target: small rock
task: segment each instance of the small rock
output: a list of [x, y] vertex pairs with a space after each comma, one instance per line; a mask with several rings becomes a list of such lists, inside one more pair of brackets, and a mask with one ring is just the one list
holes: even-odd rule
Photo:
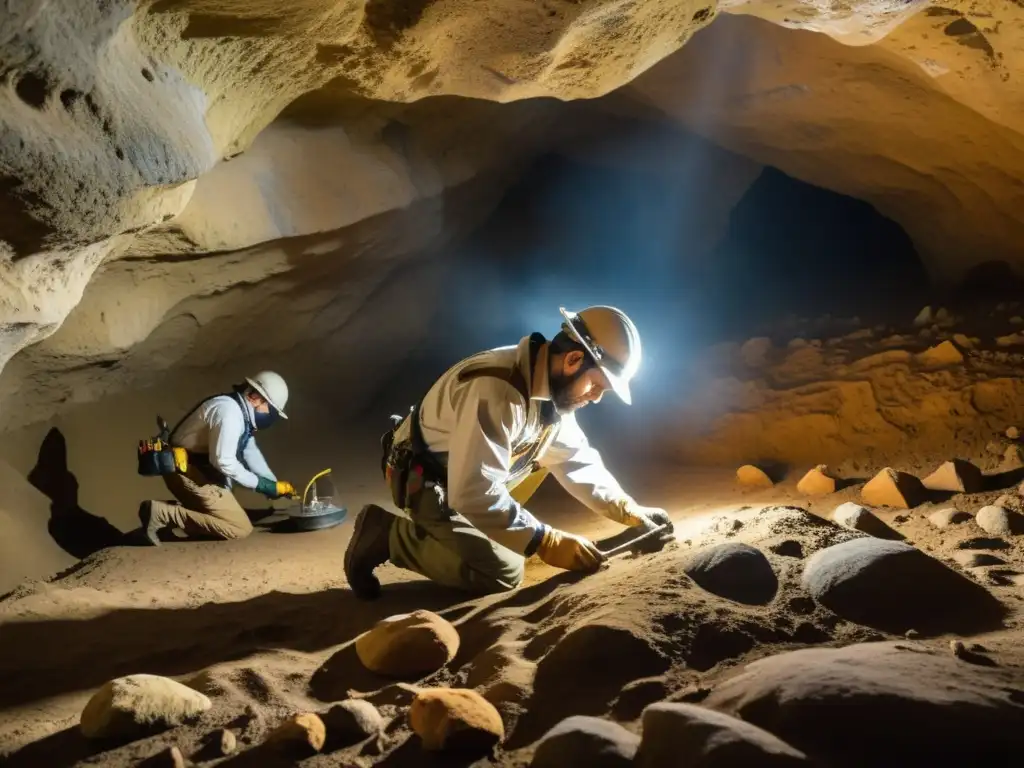
[[326, 728], [320, 717], [314, 713], [301, 713], [290, 717], [281, 723], [268, 737], [267, 742], [286, 749], [294, 749], [305, 753], [322, 751], [326, 739]]
[[860, 495], [869, 506], [887, 506], [897, 508], [908, 508], [915, 507], [924, 502], [925, 490], [919, 479], [909, 474], [886, 467], [878, 473], [861, 489]]
[[929, 515], [928, 520], [936, 527], [942, 529], [949, 527], [951, 525], [962, 523], [970, 520], [972, 516], [967, 512], [953, 508], [944, 508]]
[[786, 557], [801, 558], [805, 557], [802, 544], [798, 540], [789, 539], [769, 547], [770, 551], [778, 555]]
[[964, 568], [984, 567], [991, 565], [999, 565], [1005, 563], [1002, 559], [990, 553], [979, 551], [966, 550], [954, 552], [952, 556], [954, 560]]
[[717, 767], [755, 765], [767, 768], [811, 765], [806, 756], [767, 731], [726, 714], [692, 704], [680, 703], [658, 703], [647, 707], [642, 714], [643, 735], [634, 765], [638, 768], [661, 768], [665, 766], [698, 766]]
[[736, 542], [729, 542], [698, 551], [683, 564], [683, 571], [702, 588], [709, 592], [739, 603], [761, 605], [771, 601], [778, 589], [778, 580], [769, 562], [763, 553], [747, 544]]
[[633, 765], [633, 760], [641, 739], [617, 723], [590, 716], [572, 716], [560, 722], [547, 732], [538, 743], [530, 768], [566, 768], [570, 766], [586, 766], [590, 768], [628, 768]]
[[384, 727], [384, 721], [380, 713], [372, 703], [361, 699], [348, 699], [330, 708], [323, 718], [331, 739], [347, 746], [380, 734]]
[[823, 464], [815, 467], [806, 473], [797, 485], [797, 489], [798, 493], [808, 496], [822, 496], [834, 493], [836, 489], [836, 479], [827, 474], [827, 466]]
[[925, 306], [914, 319], [913, 323], [915, 327], [922, 327], [931, 325], [934, 320], [933, 312], [931, 306]]
[[997, 337], [995, 340], [996, 345], [1002, 347], [1018, 345], [1024, 343], [1024, 334], [1015, 333]]
[[174, 768], [184, 768], [187, 764], [185, 759], [179, 747], [177, 746], [170, 746], [164, 754], [163, 763]]
[[424, 610], [417, 610], [409, 614], [396, 615], [384, 619], [356, 640], [355, 647], [358, 657], [368, 669], [379, 674], [402, 678], [412, 678], [435, 672], [452, 660], [458, 651], [460, 641], [458, 632], [452, 624], [437, 614]]
[[751, 465], [744, 465], [738, 468], [736, 475], [738, 483], [744, 486], [758, 488], [771, 488], [774, 484], [767, 474], [758, 467]]
[[420, 690], [413, 701], [409, 715], [412, 729], [420, 738], [425, 749], [432, 751], [447, 750], [461, 752], [487, 753], [504, 738], [504, 725], [498, 712], [493, 705], [476, 692], [468, 689], [435, 688]]
[[224, 729], [220, 731], [219, 735], [216, 739], [219, 748], [220, 754], [225, 756], [233, 753], [237, 748], [237, 740], [235, 734], [230, 730]]
[[756, 337], [748, 340], [740, 347], [740, 356], [745, 365], [752, 368], [762, 367], [767, 361], [767, 357], [773, 347], [772, 341], [766, 337]]
[[1005, 494], [998, 497], [993, 503], [994, 506], [1002, 507], [1013, 512], [1024, 513], [1024, 498], [1018, 495]]
[[981, 469], [966, 460], [954, 459], [944, 463], [932, 473], [925, 478], [922, 483], [925, 488], [932, 490], [959, 493], [977, 493], [984, 489], [984, 479]]
[[947, 327], [955, 324], [955, 319], [946, 308], [940, 308], [935, 315], [935, 321], [939, 326]]
[[910, 516], [906, 514], [898, 514], [893, 517], [892, 521], [894, 524], [901, 525], [906, 523], [910, 521]]
[[963, 642], [957, 638], [950, 641], [950, 648], [954, 656], [961, 658], [966, 654], [966, 648]]
[[905, 634], [906, 638], [911, 640], [920, 637], [920, 633], [914, 629], [909, 629]]
[[987, 533], [993, 536], [1002, 536], [1015, 534], [1022, 529], [1021, 520], [1022, 516], [999, 506], [991, 505], [980, 508], [974, 519], [979, 527]]
[[1015, 426], [1011, 426], [1006, 429], [1005, 435], [1008, 439], [1015, 440], [1019, 439], [1020, 435], [1019, 429]]
[[919, 363], [928, 367], [939, 367], [962, 364], [964, 360], [964, 356], [956, 346], [950, 341], [946, 340], [918, 354], [916, 357]]
[[955, 343], [962, 348], [968, 350], [972, 350], [976, 345], [972, 339], [964, 334], [958, 333], [952, 336], [952, 338]]
[[869, 510], [862, 506], [852, 502], [847, 502], [840, 505], [833, 511], [832, 518], [835, 523], [844, 527], [884, 538], [890, 537], [891, 533], [885, 523], [876, 516]]
[[173, 727], [195, 719], [212, 706], [210, 699], [203, 694], [168, 678], [145, 674], [138, 674], [116, 679], [105, 684], [87, 702], [80, 719], [80, 730], [86, 738], [103, 738], [136, 735], [148, 730]]
[[1019, 445], [1014, 444], [1006, 447], [1004, 452], [1002, 461], [999, 468], [1003, 472], [1007, 472], [1019, 469], [1024, 468], [1024, 449]]

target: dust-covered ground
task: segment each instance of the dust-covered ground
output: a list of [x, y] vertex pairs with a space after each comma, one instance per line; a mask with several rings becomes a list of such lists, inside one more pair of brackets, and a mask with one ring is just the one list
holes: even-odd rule
[[[0, 602], [1, 709], [0, 748], [12, 766], [135, 765], [176, 745], [187, 759], [208, 764], [289, 765], [298, 758], [262, 744], [279, 721], [298, 712], [325, 712], [336, 702], [359, 696], [377, 705], [387, 724], [382, 736], [301, 758], [302, 765], [470, 765], [479, 754], [458, 760], [425, 752], [406, 721], [413, 692], [404, 684], [366, 671], [354, 651], [353, 640], [381, 618], [421, 608], [437, 612], [456, 626], [461, 643], [453, 660], [434, 674], [407, 684], [472, 688], [487, 695], [502, 714], [506, 738], [490, 761], [505, 766], [529, 765], [536, 743], [552, 726], [570, 715], [596, 715], [640, 733], [643, 708], [660, 701], [713, 703], [717, 687], [756, 659], [806, 647], [823, 648], [865, 643], [892, 650], [881, 641], [898, 640], [936, 663], [957, 665], [969, 676], [996, 675], [1016, 718], [1024, 712], [1024, 660], [1021, 603], [1024, 598], [1024, 536], [991, 537], [971, 519], [940, 529], [926, 518], [949, 503], [932, 501], [910, 511], [878, 510], [890, 540], [902, 538], [934, 559], [936, 571], [893, 570], [898, 578], [933, 580], [908, 597], [898, 584], [870, 585], [833, 611], [814, 598], [801, 577], [815, 552], [868, 535], [828, 521], [832, 508], [858, 496], [857, 484], [809, 503], [795, 491], [796, 476], [765, 490], [739, 488], [731, 471], [649, 470], [634, 477], [648, 503], [663, 503], [677, 521], [675, 540], [659, 552], [614, 558], [597, 574], [579, 578], [531, 561], [526, 585], [509, 595], [470, 600], [388, 565], [381, 572], [385, 595], [377, 602], [361, 603], [347, 590], [340, 562], [352, 523], [323, 532], [282, 535], [263, 530], [239, 542], [170, 543], [160, 548], [120, 547], [102, 551], [54, 582], [25, 584]], [[79, 714], [94, 690], [110, 679], [139, 672], [169, 676], [207, 694], [214, 705], [195, 722], [125, 742], [89, 742], [78, 731]], [[834, 729], [857, 731], [863, 754], [876, 754], [878, 765], [901, 756], [902, 745], [891, 743], [890, 724], [848, 702]], [[577, 509], [556, 486], [544, 488], [535, 507], [546, 518], [603, 540], [620, 533], [619, 527]], [[693, 557], [722, 545], [746, 544], [764, 554], [764, 560], [736, 558], [721, 569], [694, 570]], [[902, 710], [887, 698], [885, 718], [900, 717], [910, 739], [930, 715], [926, 678], [916, 702]], [[783, 718], [788, 743], [825, 761], [820, 751], [820, 723], [801, 744], [798, 726]], [[225, 757], [212, 752], [208, 740], [224, 727], [237, 734], [238, 752]], [[966, 568], [952, 559], [966, 551], [990, 553], [992, 565]], [[961, 755], [992, 755], [980, 734], [966, 734]], [[971, 511], [1002, 492], [995, 489], [953, 501]], [[962, 638], [966, 645], [956, 657], [949, 641]], [[893, 603], [874, 616], [871, 603]], [[954, 694], [942, 707], [958, 712]], [[863, 707], [877, 706], [866, 692]]]

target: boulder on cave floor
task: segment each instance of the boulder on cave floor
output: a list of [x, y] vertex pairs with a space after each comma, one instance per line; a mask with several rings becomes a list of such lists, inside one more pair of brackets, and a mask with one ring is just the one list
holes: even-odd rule
[[916, 356], [917, 361], [923, 366], [931, 368], [943, 367], [962, 364], [964, 360], [963, 354], [952, 341], [946, 340], [927, 349]]
[[840, 648], [803, 649], [768, 657], [747, 665], [743, 671], [719, 684], [703, 703], [707, 707], [733, 714], [771, 733], [821, 763], [842, 768], [883, 765], [1007, 765], [1007, 756], [1019, 754], [1022, 746], [1021, 725], [1024, 720], [1024, 669], [983, 667], [961, 661], [945, 650], [936, 650], [912, 641], [864, 643]]
[[441, 688], [419, 689], [408, 712], [411, 728], [420, 737], [424, 749], [431, 751], [445, 751], [467, 754], [486, 754], [504, 739], [504, 724], [496, 708], [476, 691], [465, 689]]
[[980, 509], [975, 516], [975, 521], [981, 529], [993, 536], [1001, 536], [1016, 535], [1024, 533], [1024, 515], [1009, 510], [1003, 507], [994, 505], [988, 505]]
[[326, 740], [326, 727], [319, 715], [309, 712], [292, 715], [281, 722], [270, 734], [267, 739], [267, 744], [279, 749], [293, 752], [297, 754], [307, 755], [320, 752], [324, 747]]
[[891, 539], [901, 539], [901, 535], [866, 508], [853, 502], [846, 502], [836, 507], [832, 514], [832, 520], [839, 525], [852, 530], [856, 530], [878, 538]]
[[634, 765], [634, 757], [641, 739], [617, 723], [595, 717], [577, 715], [565, 719], [549, 730], [537, 744], [530, 768], [566, 768], [570, 766], [586, 766], [590, 768], [629, 768]]
[[88, 701], [80, 717], [80, 731], [86, 738], [115, 738], [137, 736], [156, 730], [178, 726], [199, 717], [212, 706], [210, 699], [202, 693], [168, 678], [147, 674], [136, 674], [112, 680], [101, 687]]
[[355, 649], [359, 659], [368, 669], [376, 673], [398, 678], [412, 678], [435, 672], [453, 659], [459, 648], [460, 640], [458, 632], [452, 624], [439, 615], [427, 610], [416, 610], [411, 613], [392, 616], [382, 620], [356, 640]]
[[837, 486], [837, 480], [828, 474], [828, 469], [826, 465], [818, 465], [807, 472], [797, 484], [797, 492], [806, 496], [823, 496], [835, 493]]
[[664, 768], [668, 766], [701, 766], [705, 768], [731, 768], [735, 766], [757, 766], [765, 768], [785, 768], [791, 766], [810, 766], [806, 755], [763, 729], [727, 714], [691, 704], [681, 703], [658, 703], [645, 708], [642, 717], [642, 737], [634, 765], [638, 768]]
[[935, 491], [943, 491], [957, 493], [978, 493], [984, 489], [984, 477], [981, 469], [970, 462], [959, 459], [954, 459], [944, 463], [922, 481], [922, 485], [927, 489]]
[[862, 537], [831, 546], [816, 553], [806, 561], [801, 582], [814, 599], [844, 619], [877, 629], [901, 634], [911, 629], [929, 633], [953, 632], [965, 634], [999, 627], [1006, 610], [986, 589], [907, 543], [868, 537]]
[[926, 491], [920, 480], [912, 475], [886, 467], [879, 472], [867, 483], [863, 487], [860, 493], [861, 497], [869, 506], [880, 507], [890, 507], [902, 509], [916, 507], [925, 501]]
[[773, 482], [766, 472], [758, 467], [749, 464], [741, 466], [737, 469], [736, 476], [737, 482], [744, 487], [757, 488], [770, 488], [774, 486]]
[[933, 513], [928, 516], [928, 520], [936, 527], [940, 529], [946, 528], [952, 525], [960, 524], [972, 519], [972, 515], [965, 511], [959, 510], [955, 508], [944, 508]]
[[738, 542], [728, 542], [701, 550], [689, 557], [683, 564], [683, 570], [694, 582], [707, 591], [735, 602], [757, 605], [768, 604], [774, 597], [778, 588], [778, 580], [769, 562], [763, 553], [750, 545]]

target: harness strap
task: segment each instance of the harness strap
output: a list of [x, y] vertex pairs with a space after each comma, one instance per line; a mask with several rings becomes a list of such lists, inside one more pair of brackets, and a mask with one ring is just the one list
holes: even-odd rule
[[[243, 431], [236, 450], [236, 458], [246, 466], [242, 458], [243, 453], [255, 430], [242, 396], [239, 392], [235, 391], [230, 393], [223, 393], [205, 398], [198, 403], [183, 416], [169, 433], [169, 439], [180, 428], [182, 424], [205, 404], [216, 397], [222, 396], [231, 398], [240, 408], [243, 416]], [[231, 489], [231, 480], [214, 467], [209, 457], [209, 452], [189, 451], [190, 462], [195, 463], [215, 484]], [[172, 445], [174, 440], [169, 440]]]

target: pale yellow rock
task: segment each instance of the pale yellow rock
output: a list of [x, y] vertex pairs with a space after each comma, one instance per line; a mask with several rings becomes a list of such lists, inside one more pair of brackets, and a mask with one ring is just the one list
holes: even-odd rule
[[932, 347], [917, 355], [918, 362], [929, 367], [940, 367], [961, 364], [964, 360], [963, 354], [960, 351], [951, 341], [947, 340], [937, 345]]
[[135, 735], [152, 728], [174, 727], [194, 719], [210, 708], [212, 704], [207, 696], [171, 679], [147, 674], [139, 674], [116, 679], [105, 684], [88, 701], [80, 717], [80, 730], [86, 738], [104, 738]]
[[743, 486], [755, 488], [771, 488], [774, 484], [765, 472], [756, 466], [750, 465], [744, 465], [738, 468], [736, 475], [737, 481]]
[[452, 624], [437, 614], [426, 610], [418, 610], [408, 614], [401, 614], [386, 618], [356, 640], [355, 647], [358, 657], [367, 668], [376, 673], [400, 678], [422, 676], [436, 671], [453, 659], [459, 648], [460, 641], [458, 632]]
[[326, 728], [320, 717], [314, 713], [301, 713], [292, 716], [285, 720], [271, 733], [266, 741], [276, 746], [287, 749], [293, 748], [303, 751], [321, 752], [326, 740]]
[[924, 489], [919, 479], [911, 475], [887, 467], [882, 470], [861, 489], [861, 497], [869, 506], [878, 507], [909, 508], [918, 506], [924, 500]]
[[413, 730], [421, 739], [424, 748], [431, 751], [449, 749], [486, 751], [504, 739], [504, 725], [496, 708], [476, 691], [465, 689], [435, 688], [419, 690], [413, 702], [410, 711], [410, 722]]
[[807, 472], [797, 485], [797, 491], [801, 494], [807, 496], [824, 496], [835, 492], [836, 488], [836, 479], [828, 475], [826, 465], [819, 465]]
[[944, 463], [922, 481], [923, 486], [929, 490], [946, 491], [957, 493], [976, 493], [981, 491], [984, 486], [983, 474], [979, 468], [967, 461], [959, 459], [955, 459]]

